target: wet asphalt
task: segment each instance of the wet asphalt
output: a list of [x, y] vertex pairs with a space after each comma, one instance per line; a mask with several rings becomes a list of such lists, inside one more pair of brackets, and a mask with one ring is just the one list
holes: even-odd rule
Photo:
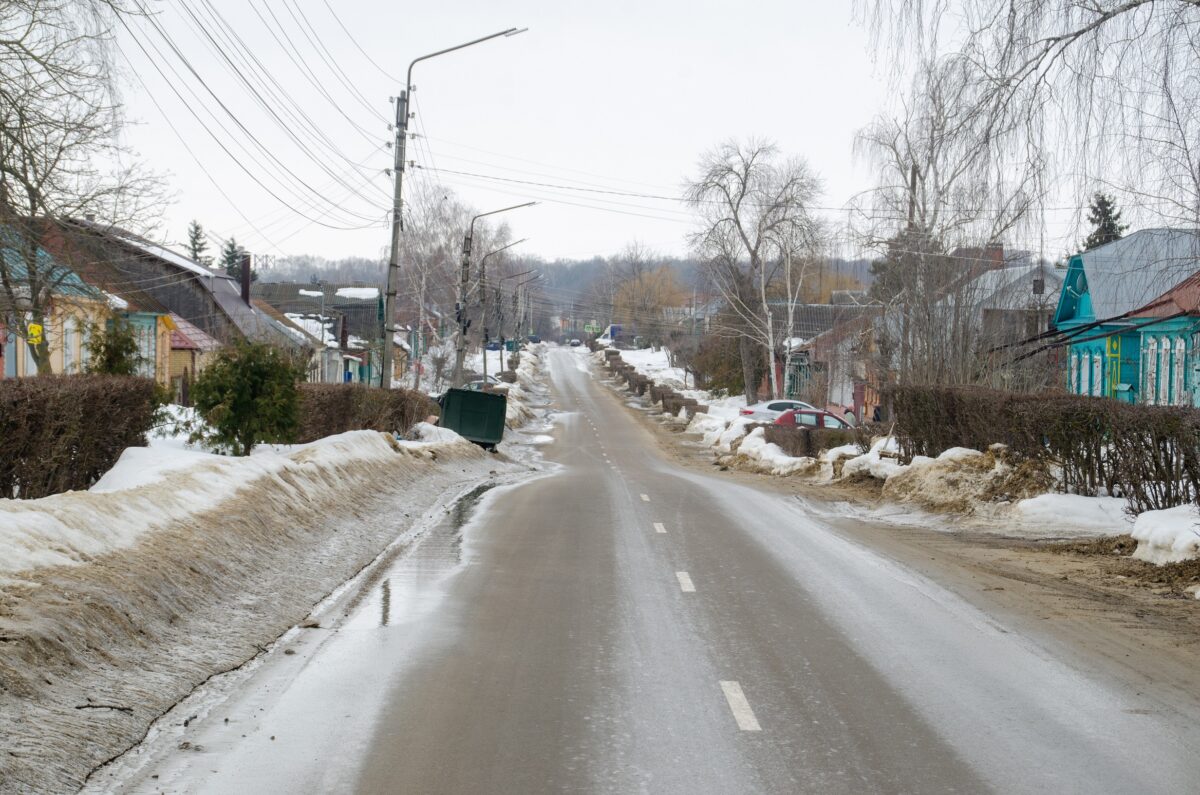
[[665, 458], [619, 394], [598, 382], [583, 353], [563, 349], [550, 351], [557, 428], [545, 454], [553, 471], [529, 482], [475, 494], [370, 589], [347, 624], [301, 656], [296, 674], [253, 677], [213, 715], [232, 714], [242, 740], [212, 719], [213, 758], [174, 764], [172, 786], [181, 791], [424, 793], [701, 793], [1184, 792], [1197, 778], [1194, 722], [1184, 716], [1147, 717], [1136, 696], [1059, 662], [1036, 644], [928, 580], [837, 533], [785, 497], [682, 468]]

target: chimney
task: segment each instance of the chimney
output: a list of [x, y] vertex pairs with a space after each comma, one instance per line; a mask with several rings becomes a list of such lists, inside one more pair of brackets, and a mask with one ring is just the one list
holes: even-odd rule
[[241, 280], [241, 290], [242, 298], [247, 306], [251, 306], [251, 267], [252, 255], [243, 252], [242, 256], [240, 272]]

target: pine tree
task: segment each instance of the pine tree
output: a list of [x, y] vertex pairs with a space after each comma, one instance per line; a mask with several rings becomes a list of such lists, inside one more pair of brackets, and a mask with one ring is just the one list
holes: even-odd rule
[[90, 339], [87, 345], [88, 353], [87, 371], [93, 373], [134, 376], [143, 362], [133, 325], [123, 318], [116, 317], [105, 323], [92, 324], [90, 335]]
[[200, 263], [208, 247], [208, 243], [203, 228], [197, 220], [194, 220], [189, 223], [188, 232], [187, 250], [190, 258]]
[[1094, 226], [1093, 230], [1084, 241], [1081, 250], [1086, 251], [1116, 240], [1120, 239], [1128, 228], [1127, 224], [1121, 224], [1121, 213], [1116, 207], [1114, 198], [1098, 192], [1093, 197], [1089, 207], [1088, 222]]
[[298, 385], [304, 374], [304, 366], [282, 350], [260, 343], [244, 342], [220, 349], [215, 359], [198, 374], [191, 390], [194, 406], [207, 425], [192, 434], [192, 441], [200, 441], [218, 450], [239, 455], [249, 455], [255, 444], [261, 441], [286, 442], [293, 440], [300, 425], [300, 396]]
[[[246, 253], [236, 242], [234, 238], [230, 237], [222, 248], [220, 263], [227, 275], [239, 281], [241, 277], [241, 262]], [[251, 281], [257, 281], [258, 275], [252, 267], [251, 274]]]

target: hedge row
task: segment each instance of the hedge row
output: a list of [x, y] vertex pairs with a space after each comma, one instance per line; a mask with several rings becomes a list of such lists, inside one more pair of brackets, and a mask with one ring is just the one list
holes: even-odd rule
[[845, 445], [856, 445], [863, 454], [869, 450], [874, 437], [886, 434], [887, 428], [873, 424], [864, 424], [850, 428], [839, 429], [827, 428], [813, 428], [798, 426], [783, 426], [771, 424], [762, 424], [755, 427], [763, 427], [765, 441], [778, 445], [787, 455], [795, 457], [817, 457], [821, 452]]
[[72, 375], [0, 380], [0, 497], [32, 499], [70, 490], [86, 490], [117, 462], [125, 448], [146, 444], [146, 434], [153, 426], [157, 405], [156, 386], [151, 379], [101, 375]]
[[403, 433], [416, 423], [439, 413], [438, 405], [426, 395], [411, 390], [401, 389], [384, 390], [360, 384], [322, 384], [306, 383], [300, 385], [301, 403], [300, 413], [301, 423], [297, 433], [297, 442], [309, 442], [327, 436], [354, 430], [374, 430]]
[[1125, 497], [1134, 513], [1183, 505], [1200, 496], [1200, 411], [1185, 408], [1133, 405], [1109, 399], [1057, 394], [1028, 395], [981, 388], [895, 386], [889, 393], [896, 421], [896, 433], [904, 461], [915, 455], [933, 456], [956, 445], [983, 450], [995, 443], [1005, 444], [1014, 457], [1042, 460], [1061, 469], [1061, 487], [1064, 491], [1086, 494], [1106, 493]]

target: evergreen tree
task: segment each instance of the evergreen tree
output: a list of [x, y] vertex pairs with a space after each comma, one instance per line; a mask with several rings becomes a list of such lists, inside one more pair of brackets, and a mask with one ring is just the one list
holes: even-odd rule
[[90, 338], [87, 345], [89, 360], [86, 368], [89, 373], [135, 376], [143, 360], [132, 324], [122, 318], [114, 318], [106, 324], [92, 324], [90, 332]]
[[193, 404], [208, 427], [192, 433], [193, 441], [203, 441], [219, 450], [226, 450], [238, 455], [248, 455], [256, 443], [261, 441], [286, 442], [294, 438], [300, 422], [300, 396], [298, 385], [304, 374], [304, 366], [279, 349], [265, 344], [243, 342], [238, 345], [221, 349], [215, 360], [199, 373], [191, 389]]
[[1120, 239], [1128, 228], [1127, 224], [1121, 224], [1121, 212], [1117, 209], [1114, 198], [1098, 192], [1093, 197], [1089, 207], [1088, 222], [1093, 225], [1093, 230], [1082, 244], [1082, 251], [1086, 251], [1116, 240]]
[[187, 251], [190, 258], [200, 263], [208, 247], [208, 243], [203, 228], [197, 220], [194, 220], [189, 223], [188, 232]]
[[[220, 263], [227, 275], [239, 281], [241, 277], [241, 265], [242, 259], [246, 252], [237, 244], [235, 239], [231, 236], [226, 242], [221, 251]], [[257, 272], [251, 269], [251, 281], [256, 281], [258, 276]]]

